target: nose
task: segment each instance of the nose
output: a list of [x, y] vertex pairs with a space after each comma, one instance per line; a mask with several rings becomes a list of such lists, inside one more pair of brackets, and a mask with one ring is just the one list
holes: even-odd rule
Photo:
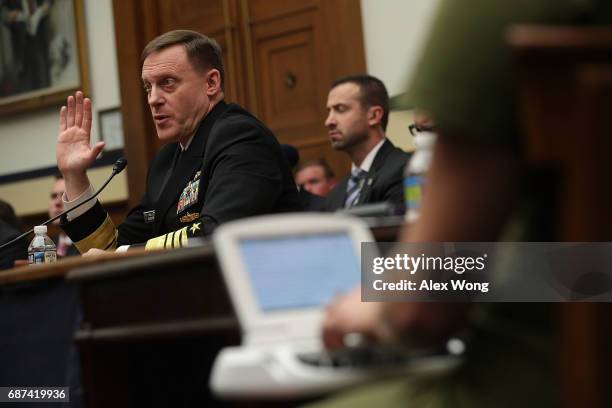
[[331, 129], [335, 127], [336, 123], [335, 124], [335, 119], [333, 115], [333, 111], [332, 113], [331, 109], [324, 123], [324, 125], [329, 129]]
[[160, 92], [156, 86], [152, 86], [148, 96], [148, 104], [152, 107], [158, 106], [162, 104], [163, 102], [163, 97], [162, 92]]

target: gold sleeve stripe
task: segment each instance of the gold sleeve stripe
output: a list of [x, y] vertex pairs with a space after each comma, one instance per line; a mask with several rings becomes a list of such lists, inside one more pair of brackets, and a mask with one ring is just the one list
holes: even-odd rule
[[146, 250], [157, 250], [164, 249], [167, 236], [167, 234], [160, 236], [150, 239], [146, 242], [145, 249]]
[[74, 243], [80, 253], [84, 253], [92, 248], [112, 250], [116, 248], [117, 230], [114, 224], [108, 214], [105, 220], [95, 231], [85, 238], [79, 241]]
[[173, 241], [173, 248], [180, 248], [181, 246], [180, 241], [181, 235], [181, 231], [176, 231], [174, 232]]
[[181, 246], [183, 247], [187, 247], [188, 245], [188, 240], [187, 227], [184, 227], [181, 231]]
[[168, 249], [172, 249], [173, 247], [173, 240], [175, 231], [173, 231], [167, 234], [167, 240], [165, 244], [165, 248]]
[[146, 242], [145, 249], [147, 250], [168, 249], [186, 247], [188, 243], [187, 228], [186, 226], [180, 230], [174, 231], [151, 239]]
[[115, 237], [112, 242], [111, 242], [103, 249], [107, 250], [114, 249], [116, 248], [117, 241], [117, 237]]

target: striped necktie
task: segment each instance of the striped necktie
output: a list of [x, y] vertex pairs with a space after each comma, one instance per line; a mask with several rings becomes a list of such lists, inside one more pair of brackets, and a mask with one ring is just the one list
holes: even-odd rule
[[346, 198], [344, 207], [349, 208], [353, 206], [357, 203], [365, 178], [368, 173], [362, 169], [356, 168], [351, 172], [351, 175], [348, 181], [347, 188]]

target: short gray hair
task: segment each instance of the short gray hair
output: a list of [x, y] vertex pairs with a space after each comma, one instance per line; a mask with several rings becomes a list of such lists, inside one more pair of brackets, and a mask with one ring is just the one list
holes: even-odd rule
[[195, 31], [187, 30], [174, 30], [165, 33], [155, 38], [146, 45], [141, 55], [141, 63], [150, 55], [177, 44], [182, 44], [187, 54], [188, 59], [191, 64], [196, 70], [205, 71], [211, 69], [216, 69], [220, 72], [221, 89], [224, 90], [224, 66], [221, 48], [215, 40]]

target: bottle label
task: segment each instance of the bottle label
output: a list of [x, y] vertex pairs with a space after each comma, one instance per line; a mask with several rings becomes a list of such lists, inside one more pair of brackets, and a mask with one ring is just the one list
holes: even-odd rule
[[33, 252], [29, 254], [29, 264], [36, 264], [53, 263], [57, 261], [57, 256], [56, 251], [36, 251], [38, 252]]
[[53, 263], [57, 261], [57, 256], [56, 251], [46, 251], [45, 254], [45, 263]]
[[404, 178], [404, 191], [405, 205], [406, 209], [419, 209], [421, 205], [423, 195], [424, 177], [421, 175], [412, 175]]
[[45, 254], [44, 250], [39, 252], [34, 252], [29, 255], [29, 258], [30, 264], [43, 264], [45, 261]]

